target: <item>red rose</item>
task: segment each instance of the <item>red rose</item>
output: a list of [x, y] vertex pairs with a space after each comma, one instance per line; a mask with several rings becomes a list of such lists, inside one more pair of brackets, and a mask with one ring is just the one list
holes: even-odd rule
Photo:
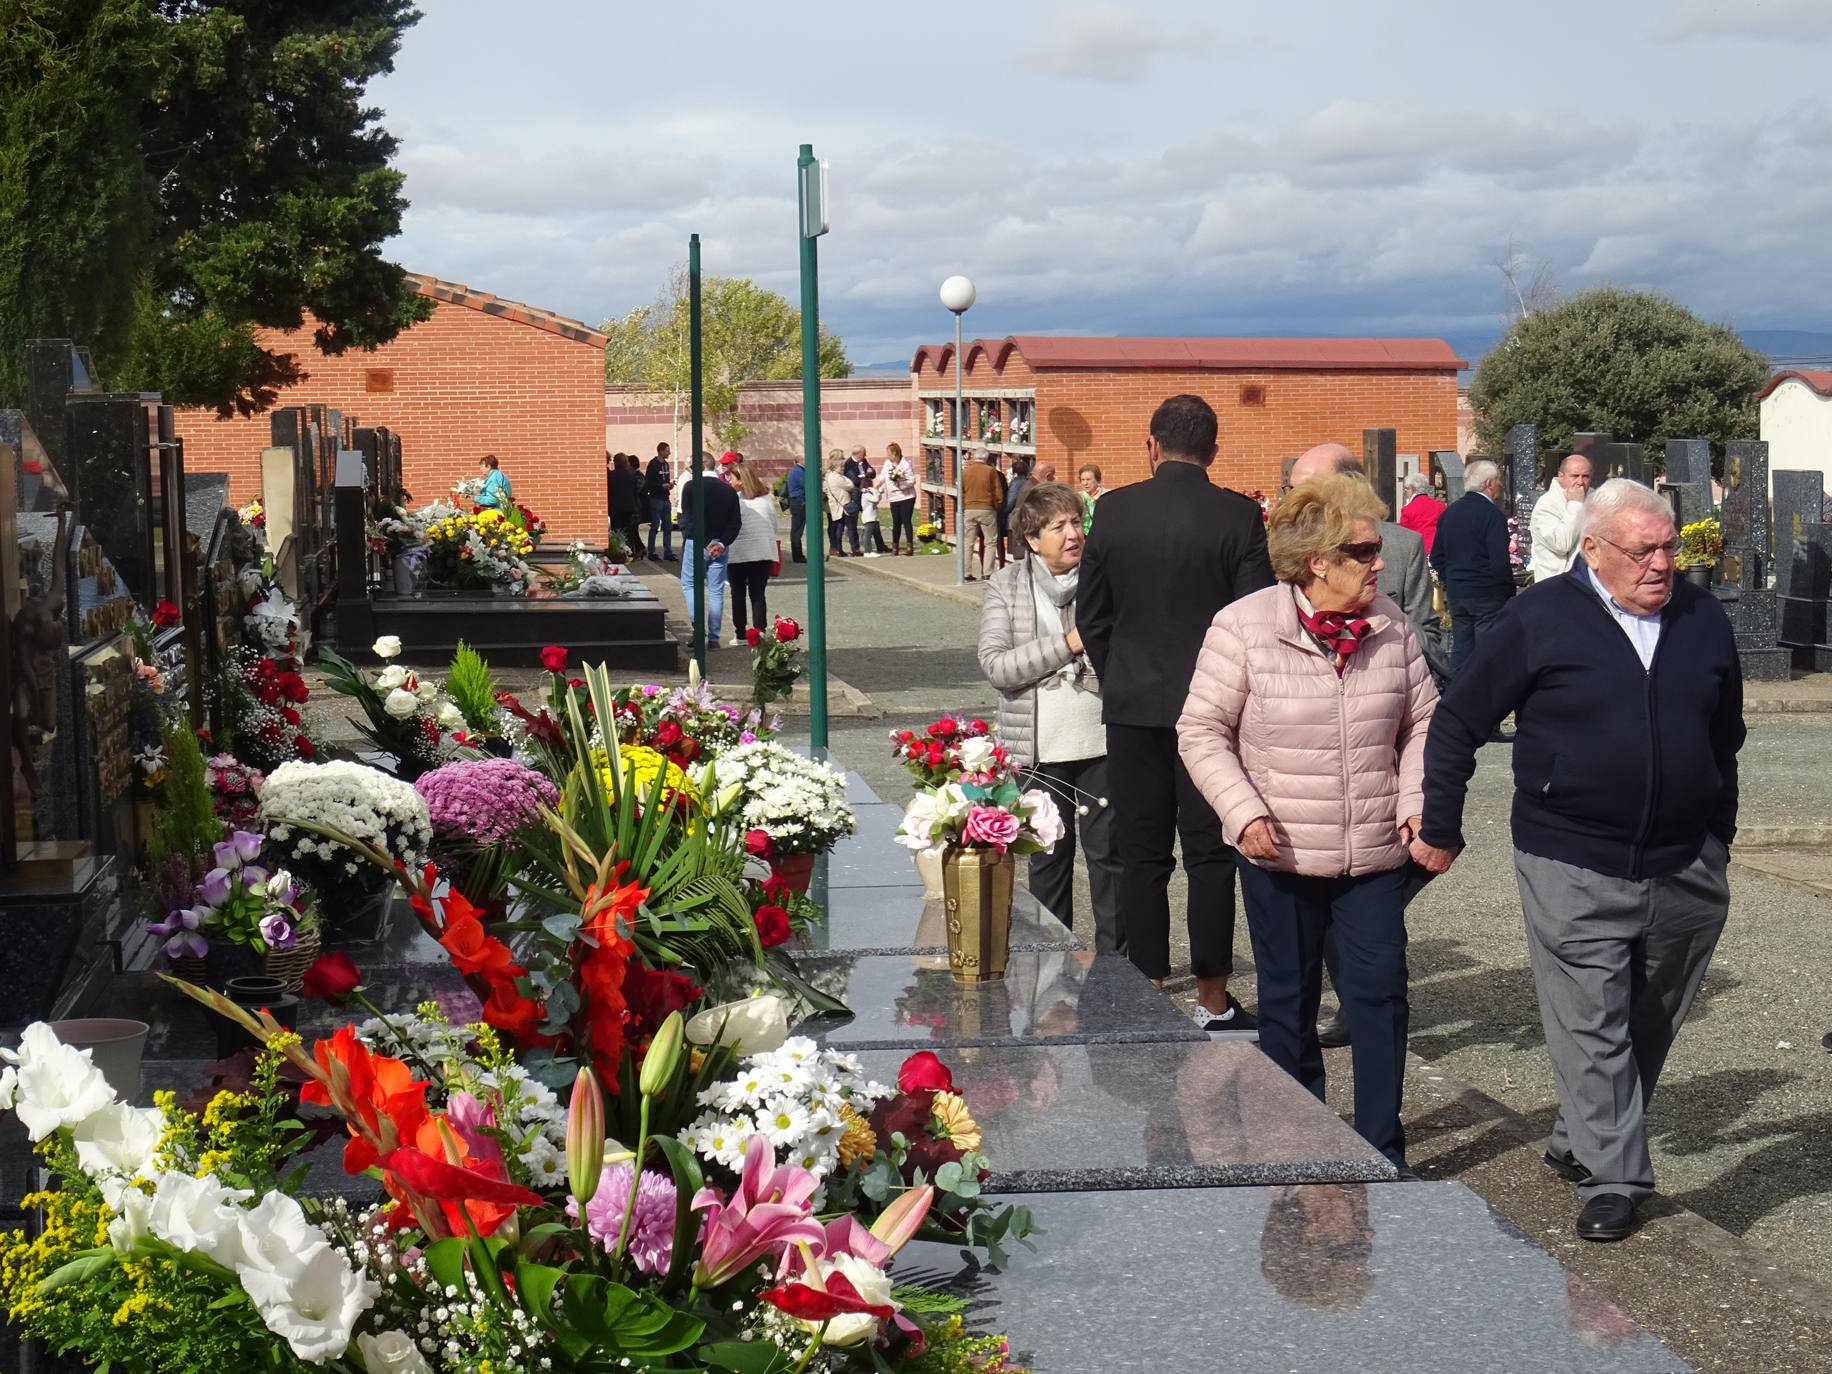
[[972, 735], [978, 736], [982, 736], [988, 733], [989, 728], [987, 724], [984, 720], [975, 718], [970, 724], [969, 731]]
[[758, 908], [754, 915], [760, 943], [765, 948], [772, 948], [782, 944], [790, 938], [791, 930], [788, 913], [782, 907], [772, 904], [767, 904]]
[[549, 672], [558, 673], [565, 670], [569, 651], [562, 647], [549, 645], [540, 650], [540, 660], [543, 667]]
[[757, 828], [747, 830], [744, 839], [744, 847], [747, 853], [757, 857], [766, 859], [770, 857], [773, 849], [771, 838], [765, 830]]
[[584, 688], [586, 684], [583, 679], [574, 677], [567, 680], [567, 686], [572, 689], [577, 689]]
[[315, 749], [309, 738], [302, 734], [295, 737], [293, 743], [295, 749], [303, 759], [311, 759], [315, 754]]
[[932, 1052], [924, 1050], [913, 1053], [905, 1060], [898, 1073], [898, 1089], [905, 1094], [922, 1091], [954, 1093], [955, 1089], [950, 1069]]
[[637, 1040], [654, 1034], [672, 1011], [687, 1009], [701, 993], [693, 979], [675, 971], [652, 969], [633, 957], [625, 966], [622, 990], [629, 1018], [628, 1027]]
[[779, 905], [786, 905], [793, 890], [782, 876], [772, 870], [770, 877], [763, 882], [763, 893], [767, 902]]
[[958, 733], [959, 727], [956, 721], [951, 718], [943, 718], [930, 725], [928, 734], [942, 739], [946, 739]]
[[656, 747], [663, 750], [671, 749], [682, 741], [684, 733], [678, 722], [671, 720], [663, 720], [656, 729], [654, 738]]
[[362, 977], [357, 967], [347, 955], [335, 951], [322, 954], [304, 973], [303, 990], [308, 996], [319, 997], [334, 1003], [340, 1003], [362, 985]]
[[155, 627], [162, 629], [170, 627], [178, 623], [180, 616], [177, 606], [168, 599], [159, 599], [152, 613], [152, 621]]
[[297, 710], [289, 706], [280, 707], [280, 716], [288, 724], [297, 728], [301, 723], [301, 716]]
[[797, 622], [788, 617], [777, 617], [774, 624], [775, 637], [779, 642], [786, 643], [791, 642], [799, 638], [801, 633], [801, 628]]
[[753, 626], [746, 629], [746, 641], [747, 645], [754, 648], [761, 644], [763, 636], [759, 628]]

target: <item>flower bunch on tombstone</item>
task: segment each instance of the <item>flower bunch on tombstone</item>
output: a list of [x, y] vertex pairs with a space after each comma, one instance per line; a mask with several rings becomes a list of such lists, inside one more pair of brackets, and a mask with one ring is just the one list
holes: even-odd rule
[[1010, 769], [1010, 756], [997, 741], [991, 726], [983, 719], [944, 715], [920, 732], [908, 729], [892, 730], [889, 735], [892, 752], [921, 788], [959, 779], [969, 773], [993, 774]]
[[265, 509], [258, 498], [237, 509], [237, 514], [242, 524], [253, 529], [264, 530], [266, 525]]
[[695, 766], [721, 750], [773, 738], [781, 726], [780, 716], [759, 705], [743, 708], [717, 698], [708, 684], [691, 674], [687, 686], [669, 688], [650, 683], [618, 689], [613, 696], [613, 718], [622, 739], [655, 749], [683, 768]]
[[776, 616], [769, 631], [753, 626], [748, 629], [746, 638], [752, 654], [752, 703], [759, 712], [766, 710], [776, 701], [788, 699], [792, 695], [794, 684], [804, 671], [800, 624], [790, 617]]
[[299, 887], [286, 869], [270, 870], [255, 861], [260, 858], [264, 838], [257, 832], [237, 830], [214, 847], [214, 865], [197, 884], [190, 907], [171, 911], [165, 921], [149, 924], [148, 932], [165, 940], [160, 950], [170, 958], [203, 957], [211, 939], [241, 945], [260, 953], [293, 948], [302, 932], [315, 927], [315, 920], [301, 905]]
[[1008, 753], [983, 721], [961, 722], [947, 716], [931, 725], [922, 736], [910, 731], [892, 732], [893, 747], [919, 782], [918, 791], [907, 806], [895, 839], [912, 850], [969, 848], [995, 850], [1001, 854], [1029, 854], [1050, 851], [1066, 832], [1063, 820], [1052, 795], [1043, 789], [1021, 789], [1019, 775]]
[[485, 904], [502, 898], [520, 854], [523, 833], [542, 823], [541, 810], [559, 806], [559, 789], [543, 774], [511, 758], [456, 759], [421, 775], [413, 784], [427, 804], [432, 833], [431, 856], [471, 900]]
[[758, 741], [729, 748], [715, 755], [712, 765], [718, 813], [747, 834], [764, 837], [753, 853], [769, 862], [790, 856], [825, 852], [854, 830], [857, 818], [846, 798], [846, 776], [828, 764], [806, 758], [775, 741]]
[[1010, 442], [1021, 445], [1029, 442], [1031, 430], [1029, 421], [1021, 418], [1015, 418], [1010, 422], [1009, 431]]
[[[353, 762], [310, 763], [293, 760], [270, 773], [261, 791], [259, 814], [268, 839], [292, 872], [307, 882], [325, 903], [346, 900], [371, 888], [378, 878], [363, 863], [371, 854], [386, 855], [390, 868], [397, 864], [411, 870], [423, 863], [431, 843], [430, 821], [424, 799], [411, 786], [378, 769]], [[361, 844], [368, 853], [353, 849], [348, 840]]]
[[436, 680], [408, 669], [396, 662], [403, 649], [397, 636], [378, 638], [372, 650], [385, 664], [379, 671], [364, 670], [326, 648], [320, 652], [320, 664], [327, 687], [356, 701], [365, 719], [352, 722], [365, 740], [397, 761], [395, 771], [408, 782], [448, 758], [454, 746], [448, 736], [465, 728], [463, 713], [444, 693]]
[[257, 821], [260, 791], [265, 779], [264, 773], [243, 763], [229, 752], [217, 752], [206, 761], [206, 781], [216, 813], [225, 824], [238, 829], [248, 829]]
[[1679, 568], [1714, 565], [1723, 556], [1724, 544], [1722, 525], [1716, 517], [1707, 517], [1686, 525], [1680, 530], [1680, 551], [1674, 561]]
[[637, 584], [624, 566], [629, 560], [627, 547], [621, 556], [609, 551], [602, 555], [591, 550], [583, 540], [574, 540], [568, 547], [565, 559], [557, 571], [547, 574], [544, 584], [548, 590], [562, 597], [626, 596]]
[[269, 657], [247, 646], [239, 646], [226, 655], [222, 669], [206, 688], [216, 707], [221, 726], [213, 742], [219, 751], [228, 753], [253, 769], [267, 772], [290, 760], [319, 758], [324, 752], [305, 724], [302, 710], [309, 697], [309, 689], [295, 662]]
[[531, 574], [525, 559], [534, 552], [534, 540], [507, 516], [491, 507], [470, 513], [453, 513], [430, 520], [424, 531], [428, 548], [427, 571], [435, 585], [456, 588], [502, 587], [517, 594], [526, 592]]

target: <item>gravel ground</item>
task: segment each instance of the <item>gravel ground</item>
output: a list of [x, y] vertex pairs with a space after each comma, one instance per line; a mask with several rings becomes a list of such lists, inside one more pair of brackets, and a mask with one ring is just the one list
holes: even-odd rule
[[[1769, 874], [1736, 868], [1730, 921], [1696, 1012], [1674, 1049], [1654, 1111], [1654, 1158], [1663, 1194], [1772, 1255], [1783, 1267], [1832, 1284], [1832, 1059], [1819, 1046], [1832, 1018], [1832, 898]], [[1528, 968], [1506, 824], [1510, 782], [1506, 746], [1486, 748], [1471, 792], [1469, 847], [1451, 873], [1429, 886], [1411, 908], [1413, 1053], [1514, 1110], [1546, 1123], [1555, 1100]], [[886, 799], [902, 798], [906, 781], [885, 750], [885, 730], [930, 719], [944, 710], [989, 711], [992, 699], [973, 653], [978, 614], [968, 605], [922, 593], [842, 562], [828, 569], [829, 671], [872, 697], [883, 719], [832, 721], [833, 751]], [[1832, 755], [1832, 714], [1753, 716], [1742, 764], [1744, 822], [1793, 825], [1832, 822], [1821, 760]], [[804, 568], [791, 566], [771, 588], [771, 611], [806, 618]], [[1242, 964], [1235, 991], [1251, 1006], [1253, 987], [1244, 922], [1236, 941]], [[652, 583], [678, 616], [682, 605], [673, 579], [655, 577]], [[1349, 1058], [1338, 1052], [1331, 1064], [1345, 1087]], [[1173, 964], [1188, 952], [1182, 932], [1173, 932]], [[1173, 888], [1173, 910], [1182, 898], [1180, 872]], [[1188, 999], [1186, 978], [1170, 988]]]

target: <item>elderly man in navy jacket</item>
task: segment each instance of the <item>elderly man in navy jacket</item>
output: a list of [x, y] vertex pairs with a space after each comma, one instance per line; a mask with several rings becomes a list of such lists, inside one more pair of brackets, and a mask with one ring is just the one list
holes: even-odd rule
[[1467, 493], [1445, 510], [1439, 520], [1429, 560], [1444, 586], [1452, 617], [1451, 673], [1461, 673], [1478, 640], [1493, 628], [1515, 591], [1509, 547], [1508, 518], [1501, 505], [1502, 478], [1494, 462], [1478, 460], [1466, 469]]
[[1640, 484], [1616, 478], [1591, 495], [1579, 560], [1569, 574], [1529, 587], [1481, 642], [1438, 706], [1426, 749], [1425, 804], [1413, 859], [1440, 873], [1464, 843], [1460, 822], [1477, 749], [1505, 714], [1516, 715], [1512, 835], [1532, 966], [1561, 1105], [1546, 1152], [1546, 1164], [1580, 1187], [1579, 1237], [1599, 1241], [1621, 1240], [1632, 1229], [1636, 1206], [1654, 1187], [1644, 1114], [1667, 1055], [1702, 981], [1728, 914], [1727, 866], [1738, 806], [1737, 755], [1744, 740], [1741, 672], [1730, 623], [1713, 596], [1674, 578], [1677, 533], [1666, 503]]

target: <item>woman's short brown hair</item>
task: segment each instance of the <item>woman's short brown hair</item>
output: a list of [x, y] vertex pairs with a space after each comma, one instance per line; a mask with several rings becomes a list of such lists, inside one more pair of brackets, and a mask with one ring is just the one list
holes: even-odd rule
[[1381, 521], [1388, 511], [1365, 479], [1343, 473], [1314, 478], [1293, 488], [1278, 503], [1267, 525], [1268, 553], [1276, 579], [1299, 586], [1310, 580], [1309, 563], [1314, 559], [1340, 560], [1339, 546], [1351, 540], [1357, 520]]
[[1013, 530], [1026, 541], [1036, 537], [1059, 516], [1070, 516], [1079, 526], [1083, 510], [1079, 494], [1067, 484], [1032, 482], [1025, 488], [1012, 519]]
[[892, 461], [901, 459], [903, 455], [900, 445], [895, 442], [891, 442], [886, 445], [886, 451], [887, 459]]

